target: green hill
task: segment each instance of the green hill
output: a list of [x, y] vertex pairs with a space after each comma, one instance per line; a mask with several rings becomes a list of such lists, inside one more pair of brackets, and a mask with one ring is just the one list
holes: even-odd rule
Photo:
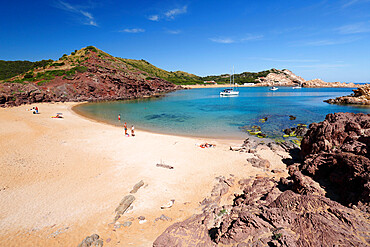
[[192, 84], [201, 83], [203, 82], [202, 78], [193, 74], [188, 73], [181, 71], [169, 72], [165, 70], [159, 68], [142, 59], [143, 60], [125, 59], [121, 58], [121, 60], [128, 64], [132, 66], [148, 73], [152, 75], [160, 78], [174, 83], [175, 84]]
[[[274, 69], [270, 69], [272, 70], [268, 70], [259, 72], [244, 72], [240, 74], [234, 74], [234, 79], [235, 83], [239, 84], [250, 83], [256, 83], [256, 79], [260, 77], [265, 77], [270, 73], [274, 71]], [[214, 75], [203, 77], [202, 78], [203, 81], [214, 81], [218, 83], [219, 84], [226, 84], [230, 82], [230, 74], [223, 74], [221, 75]]]
[[26, 72], [32, 69], [39, 67], [43, 67], [52, 62], [54, 61], [52, 60], [43, 60], [35, 62], [27, 61], [8, 61], [0, 60], [0, 80], [4, 80], [15, 76]]

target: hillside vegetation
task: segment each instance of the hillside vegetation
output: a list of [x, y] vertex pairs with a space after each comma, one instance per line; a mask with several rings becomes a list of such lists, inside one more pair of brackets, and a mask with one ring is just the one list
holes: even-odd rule
[[53, 60], [49, 59], [51, 60], [43, 60], [34, 62], [28, 61], [8, 61], [0, 60], [0, 80], [2, 80], [7, 79], [26, 72], [32, 69], [40, 67], [44, 67], [49, 64], [53, 62]]
[[169, 72], [165, 70], [159, 68], [142, 59], [143, 60], [125, 59], [120, 59], [123, 61], [128, 64], [132, 66], [148, 73], [152, 75], [171, 82], [175, 84], [191, 84], [202, 83], [203, 79], [200, 77], [193, 74], [188, 73], [181, 71]]
[[[234, 74], [234, 82], [238, 84], [251, 83], [257, 83], [256, 79], [260, 77], [265, 77], [270, 73], [274, 71], [274, 69], [270, 69], [272, 70], [268, 70], [259, 72], [244, 72], [240, 74]], [[218, 83], [218, 84], [222, 84], [229, 83], [230, 81], [230, 74], [225, 74], [221, 75], [217, 75], [219, 76], [214, 75], [203, 77], [202, 78], [203, 81], [214, 81]]]

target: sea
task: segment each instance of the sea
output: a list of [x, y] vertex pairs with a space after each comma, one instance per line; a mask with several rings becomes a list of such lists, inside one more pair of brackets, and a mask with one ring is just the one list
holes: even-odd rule
[[[351, 94], [354, 88], [310, 88], [292, 89], [292, 87], [281, 87], [276, 91], [270, 91], [268, 87], [239, 87], [239, 97], [220, 97], [219, 93], [223, 88], [205, 88], [175, 91], [158, 97], [130, 100], [81, 104], [74, 108], [76, 112], [93, 119], [122, 127], [126, 121], [129, 128], [133, 125], [138, 129], [159, 133], [189, 136], [234, 139], [243, 139], [249, 136], [247, 131], [255, 125], [261, 127], [261, 132], [272, 138], [278, 138], [283, 136], [283, 129], [294, 127], [300, 124], [308, 125], [314, 122], [324, 121], [326, 115], [330, 113], [341, 112], [370, 113], [370, 106], [348, 105], [334, 105], [322, 102], [327, 99]], [[120, 113], [121, 120], [117, 120]]]

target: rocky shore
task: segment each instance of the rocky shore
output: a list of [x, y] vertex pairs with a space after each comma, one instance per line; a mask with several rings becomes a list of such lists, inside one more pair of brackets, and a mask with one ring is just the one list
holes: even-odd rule
[[323, 101], [332, 104], [351, 104], [366, 105], [370, 105], [370, 84], [366, 84], [352, 91], [355, 92], [351, 95], [347, 96], [338, 97], [334, 99], [330, 99]]
[[306, 80], [299, 76], [295, 75], [292, 71], [285, 69], [281, 70], [275, 69], [265, 77], [258, 78], [256, 86], [269, 86], [267, 87], [276, 86], [294, 86], [299, 85], [303, 87], [313, 88], [328, 87], [355, 87], [357, 86], [353, 83], [330, 82], [325, 82], [320, 79]]
[[[311, 124], [309, 130], [302, 140], [301, 150], [284, 145], [282, 147], [290, 149], [292, 158], [285, 159], [289, 173], [289, 177], [278, 180], [270, 177], [258, 177], [242, 179], [238, 181], [222, 178], [212, 191], [212, 196], [204, 200], [201, 204], [203, 208], [202, 213], [194, 215], [186, 220], [174, 224], [166, 229], [154, 242], [153, 246], [214, 246], [221, 244], [240, 247], [245, 246], [369, 246], [370, 242], [369, 206], [370, 184], [370, 114], [336, 113], [327, 115], [323, 122]], [[221, 205], [222, 198], [234, 183], [238, 185], [243, 193], [235, 193], [232, 204]], [[264, 145], [274, 151], [282, 148], [275, 144]], [[249, 147], [256, 146], [245, 142]]]

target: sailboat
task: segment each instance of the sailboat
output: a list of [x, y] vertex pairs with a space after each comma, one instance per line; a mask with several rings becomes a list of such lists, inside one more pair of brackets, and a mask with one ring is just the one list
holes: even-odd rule
[[[220, 92], [220, 96], [224, 97], [229, 96], [237, 96], [239, 95], [239, 91], [235, 91], [234, 88], [235, 83], [234, 82], [234, 68], [233, 66], [232, 81], [232, 88], [228, 88], [223, 90], [223, 91]], [[231, 73], [230, 75], [230, 87], [231, 85]]]

